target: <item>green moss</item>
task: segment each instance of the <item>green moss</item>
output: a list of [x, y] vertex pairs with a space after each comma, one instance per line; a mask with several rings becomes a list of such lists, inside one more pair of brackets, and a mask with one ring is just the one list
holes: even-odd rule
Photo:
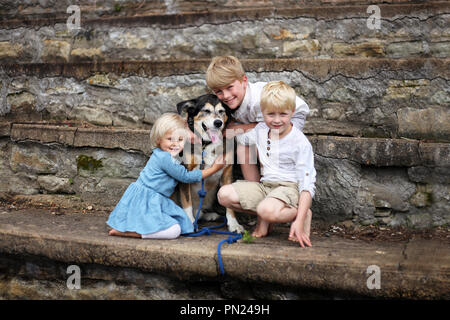
[[80, 168], [87, 171], [93, 172], [97, 170], [98, 169], [103, 167], [102, 160], [100, 159], [98, 160], [90, 156], [84, 155], [79, 155], [77, 158], [77, 169], [79, 172]]
[[123, 6], [121, 4], [117, 3], [114, 4], [114, 9], [116, 12], [120, 12], [122, 10]]

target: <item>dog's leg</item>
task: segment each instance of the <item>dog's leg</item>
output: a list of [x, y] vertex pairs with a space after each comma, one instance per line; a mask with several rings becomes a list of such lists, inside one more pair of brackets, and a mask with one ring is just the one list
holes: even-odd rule
[[[228, 230], [231, 232], [243, 233], [245, 229], [242, 225], [240, 225], [235, 216], [235, 214], [234, 210], [227, 208], [226, 210], [226, 214]], [[232, 165], [230, 165], [225, 167], [221, 178], [221, 185], [225, 185], [233, 183], [232, 182]]]
[[189, 184], [181, 183], [179, 183], [180, 193], [180, 198], [183, 210], [184, 210], [191, 221], [194, 222], [195, 218], [193, 214], [192, 202], [191, 193], [191, 189]]

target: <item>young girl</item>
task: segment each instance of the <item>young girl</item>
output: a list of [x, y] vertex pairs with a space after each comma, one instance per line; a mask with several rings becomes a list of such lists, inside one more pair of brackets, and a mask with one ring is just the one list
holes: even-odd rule
[[136, 237], [147, 239], [175, 239], [181, 234], [193, 232], [193, 224], [182, 208], [177, 205], [169, 198], [174, 191], [175, 187], [179, 181], [186, 183], [198, 182], [223, 168], [224, 166], [222, 157], [218, 157], [212, 167], [204, 170], [197, 170], [189, 171], [174, 158], [183, 150], [186, 133], [186, 123], [177, 113], [165, 113], [157, 120], [152, 128], [150, 135], [153, 152], [145, 167], [141, 172], [138, 179], [128, 187], [117, 205], [110, 215], [107, 224], [113, 228], [108, 235]]

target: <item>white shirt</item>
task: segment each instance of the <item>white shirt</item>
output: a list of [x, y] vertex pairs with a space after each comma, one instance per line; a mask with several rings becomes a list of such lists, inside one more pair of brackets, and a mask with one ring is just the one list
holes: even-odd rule
[[312, 146], [310, 142], [302, 132], [294, 126], [286, 136], [278, 140], [269, 139], [269, 127], [264, 123], [258, 123], [255, 128], [236, 137], [239, 144], [246, 145], [256, 145], [261, 166], [261, 181], [289, 181], [298, 183], [299, 192], [304, 190], [309, 191], [312, 197], [314, 197], [315, 189], [316, 171], [314, 167], [314, 156]]
[[[267, 82], [258, 82], [254, 83], [248, 82], [245, 95], [243, 101], [240, 106], [232, 115], [237, 121], [245, 124], [255, 122], [264, 122], [263, 114], [260, 107], [261, 93], [264, 87]], [[293, 125], [302, 131], [304, 126], [306, 117], [309, 112], [309, 108], [305, 101], [297, 96], [296, 97], [296, 108], [292, 120]]]

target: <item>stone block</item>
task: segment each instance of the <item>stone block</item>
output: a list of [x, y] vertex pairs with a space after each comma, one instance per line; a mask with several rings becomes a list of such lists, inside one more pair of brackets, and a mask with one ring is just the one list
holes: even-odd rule
[[386, 50], [387, 56], [395, 58], [416, 56], [420, 56], [424, 54], [424, 50], [423, 43], [420, 41], [417, 41], [413, 42], [406, 42], [392, 43], [388, 45], [387, 44]]
[[77, 49], [73, 49], [70, 53], [71, 59], [75, 61], [81, 61], [92, 60], [97, 61], [104, 60], [104, 56], [100, 48], [75, 48]]
[[369, 41], [371, 42], [351, 43], [333, 43], [332, 48], [333, 52], [336, 57], [354, 56], [365, 57], [383, 57], [386, 55], [385, 48], [385, 44], [380, 41]]
[[70, 110], [68, 118], [82, 121], [86, 121], [93, 124], [103, 126], [109, 126], [113, 125], [113, 122], [111, 112], [102, 108], [98, 106], [94, 107], [86, 106], [77, 106]]
[[426, 166], [437, 167], [449, 168], [450, 164], [450, 143], [419, 143], [419, 150], [421, 158], [421, 164]]
[[417, 139], [434, 139], [444, 141], [450, 141], [450, 109], [438, 107], [423, 109], [415, 109], [407, 107], [398, 110], [397, 114], [398, 118], [399, 134], [402, 137]]
[[410, 166], [419, 164], [420, 160], [418, 150], [418, 143], [399, 139], [388, 139], [336, 137], [322, 136], [311, 137], [310, 140], [314, 148], [315, 153], [323, 156], [351, 160], [364, 165], [381, 166]]
[[390, 100], [405, 99], [409, 99], [417, 97], [424, 97], [429, 95], [429, 89], [430, 81], [426, 79], [421, 79], [417, 80], [389, 80], [388, 88], [386, 90], [386, 95], [384, 98], [389, 101]]
[[22, 45], [18, 43], [13, 43], [9, 41], [1, 41], [0, 44], [0, 61], [5, 62], [14, 62], [21, 57], [24, 49]]
[[289, 57], [296, 56], [294, 57], [316, 56], [319, 54], [321, 46], [319, 41], [315, 39], [311, 40], [305, 40], [285, 41], [283, 44], [283, 50], [282, 52], [283, 56]]
[[75, 134], [77, 128], [73, 127], [52, 126], [46, 125], [24, 124], [13, 124], [11, 135], [11, 139], [14, 141], [32, 140], [36, 140], [45, 143], [59, 143], [67, 145], [73, 145]]
[[450, 56], [450, 42], [438, 42], [436, 43], [431, 43], [430, 46], [430, 51], [432, 56], [442, 58], [449, 58]]
[[64, 41], [52, 40], [44, 40], [42, 54], [41, 59], [45, 62], [68, 62], [69, 60], [71, 46], [69, 42]]
[[17, 173], [21, 172], [25, 173], [36, 174], [56, 174], [58, 171], [57, 157], [55, 152], [45, 152], [51, 150], [42, 150], [36, 146], [30, 148], [26, 146], [22, 145], [13, 145], [11, 152], [10, 162], [10, 166], [13, 171]]
[[79, 128], [76, 133], [74, 141], [74, 146], [78, 147], [82, 147], [86, 146], [108, 148], [110, 149], [119, 148], [126, 150], [138, 150], [143, 152], [146, 154], [150, 154], [150, 148], [148, 143], [149, 135], [149, 130], [138, 130], [116, 129], [103, 129]]
[[8, 122], [4, 123], [0, 122], [0, 137], [6, 137], [10, 136], [11, 128], [11, 123]]
[[37, 177], [37, 182], [40, 186], [42, 188], [48, 192], [53, 193], [67, 193], [71, 194], [75, 193], [72, 186], [73, 183], [72, 183], [70, 178], [63, 178], [50, 175], [41, 175]]

